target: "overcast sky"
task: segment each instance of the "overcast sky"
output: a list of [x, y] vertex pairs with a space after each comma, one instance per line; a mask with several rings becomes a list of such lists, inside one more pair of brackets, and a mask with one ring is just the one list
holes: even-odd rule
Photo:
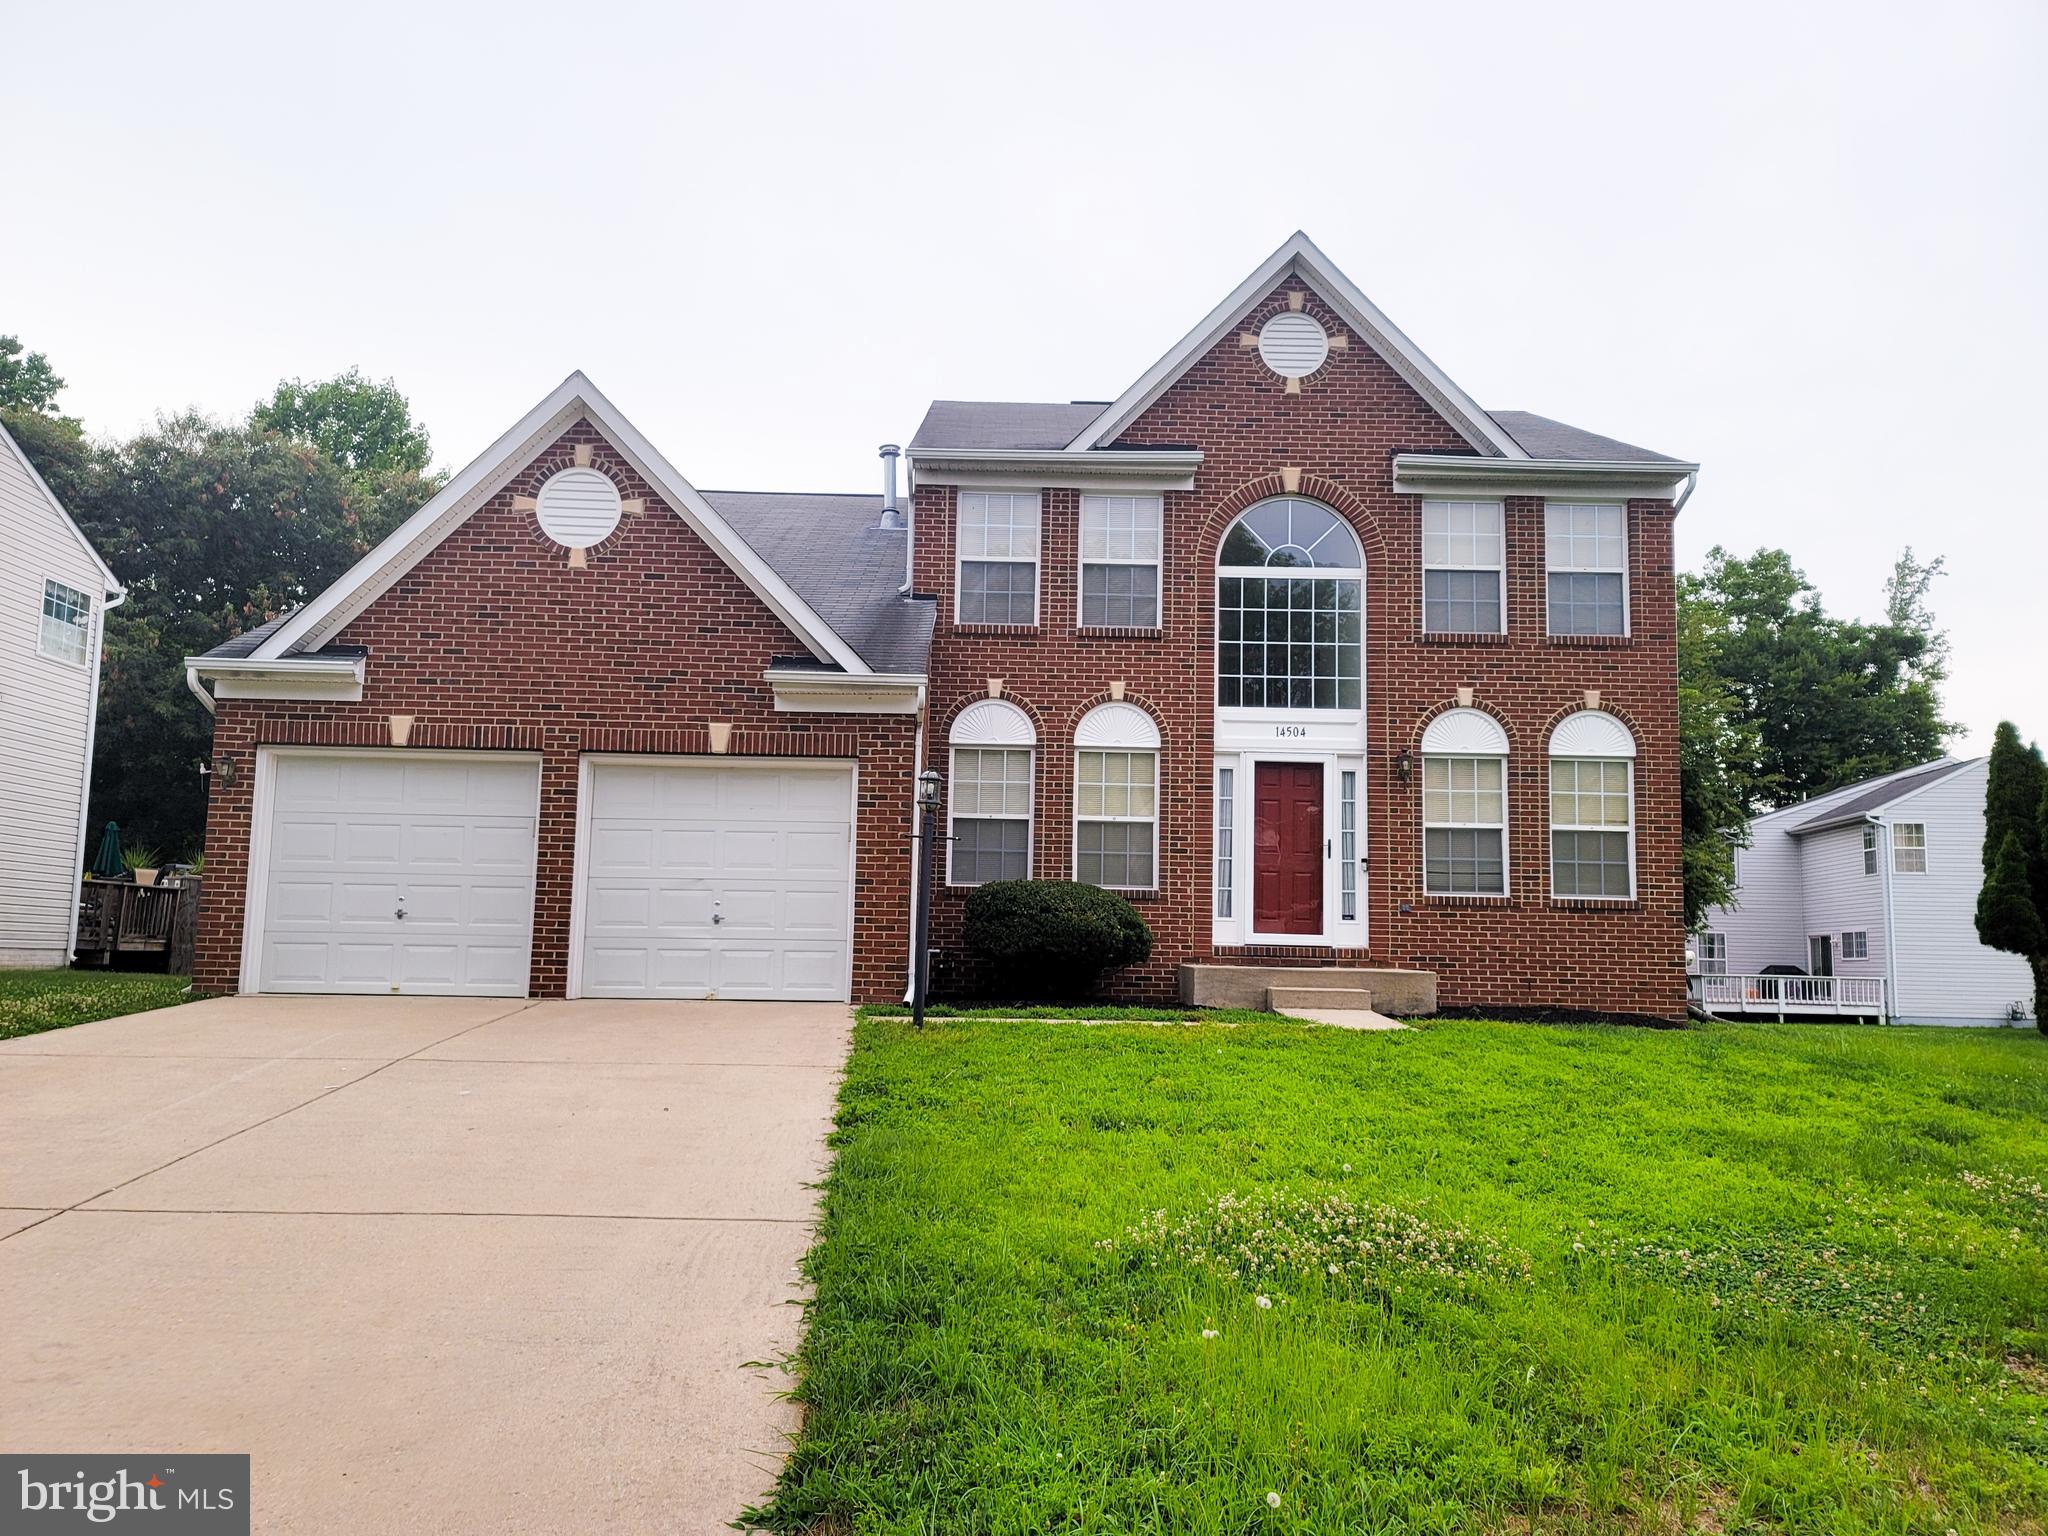
[[1933, 600], [1955, 643], [1947, 710], [1979, 751], [2002, 716], [2048, 738], [2044, 493], [2031, 480], [2048, 415], [2047, 5], [1655, 7], [1281, 5], [599, 6], [55, 6], [0, 0], [8, 53], [0, 327], [48, 354], [70, 384], [60, 404], [99, 434], [130, 433], [166, 407], [239, 414], [281, 378], [360, 368], [400, 382], [446, 466], [463, 464], [578, 366], [701, 488], [869, 490], [879, 441], [908, 439], [930, 398], [1113, 398], [1299, 226], [1483, 406], [1532, 410], [1705, 464], [1679, 528], [1682, 566], [1712, 547], [1786, 546], [1838, 613], [1873, 616], [1900, 547], [1948, 560]]

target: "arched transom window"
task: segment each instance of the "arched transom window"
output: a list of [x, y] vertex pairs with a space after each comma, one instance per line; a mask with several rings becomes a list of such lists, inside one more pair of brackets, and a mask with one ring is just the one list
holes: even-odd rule
[[1302, 498], [1282, 496], [1250, 508], [1225, 534], [1218, 565], [1218, 705], [1223, 708], [1356, 710], [1362, 707], [1362, 551], [1355, 532], [1329, 508]]
[[1550, 742], [1550, 776], [1552, 891], [1561, 898], [1628, 899], [1634, 896], [1633, 764], [1637, 748], [1629, 728], [1615, 716], [1599, 711], [1581, 711], [1568, 716], [1554, 729]]
[[949, 796], [950, 882], [958, 886], [1029, 878], [1035, 730], [1029, 717], [1012, 703], [988, 698], [971, 705], [957, 717], [950, 732], [951, 776]]

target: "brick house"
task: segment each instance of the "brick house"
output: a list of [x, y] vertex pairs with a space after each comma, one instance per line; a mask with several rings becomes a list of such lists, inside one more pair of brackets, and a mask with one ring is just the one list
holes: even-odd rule
[[1000, 877], [1084, 878], [1137, 902], [1158, 937], [1153, 961], [1115, 980], [1128, 995], [1231, 998], [1291, 979], [1370, 988], [1385, 1006], [1555, 1007], [1672, 1018], [1684, 1009], [1671, 526], [1697, 467], [1527, 413], [1481, 410], [1298, 233], [1115, 402], [934, 404], [909, 446], [909, 505], [898, 508], [893, 448], [880, 497], [697, 492], [582, 375], [572, 376], [326, 594], [188, 665], [217, 717], [198, 981], [201, 988], [570, 996], [901, 997], [910, 965], [916, 773], [934, 767], [944, 784], [931, 930], [941, 980], [966, 976], [957, 940], [966, 890]]

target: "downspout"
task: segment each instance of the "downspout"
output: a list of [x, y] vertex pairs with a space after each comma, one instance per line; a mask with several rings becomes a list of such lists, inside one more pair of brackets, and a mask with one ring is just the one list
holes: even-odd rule
[[185, 674], [187, 687], [209, 715], [214, 715], [216, 708], [215, 700], [203, 687], [194, 668], [188, 664]]
[[[125, 588], [116, 588], [110, 598], [105, 595], [95, 615], [92, 676], [78, 816], [78, 832], [74, 863], [74, 884], [82, 878], [84, 853], [88, 836], [91, 781], [96, 742], [97, 717], [102, 681], [105, 615], [125, 603], [129, 594]], [[75, 889], [72, 896], [66, 948], [67, 964], [75, 957], [80, 902]]]
[[913, 864], [908, 934], [911, 940], [906, 947], [906, 988], [904, 1000], [907, 1005], [914, 999], [916, 979], [915, 935], [918, 930], [918, 913], [926, 883], [923, 861], [929, 854], [922, 835], [923, 813], [917, 802], [918, 783], [924, 768], [925, 752], [925, 711], [921, 707], [916, 728], [911, 791]]
[[1681, 511], [1695, 488], [1698, 477], [1698, 470], [1687, 473], [1685, 481], [1685, 487], [1673, 504], [1673, 516]]
[[1898, 999], [1896, 980], [1896, 928], [1893, 877], [1894, 870], [1889, 825], [1876, 813], [1867, 813], [1865, 819], [1878, 833], [1879, 872], [1882, 884], [1885, 954], [1885, 998], [1884, 1018], [1886, 1022], [1896, 1016]]

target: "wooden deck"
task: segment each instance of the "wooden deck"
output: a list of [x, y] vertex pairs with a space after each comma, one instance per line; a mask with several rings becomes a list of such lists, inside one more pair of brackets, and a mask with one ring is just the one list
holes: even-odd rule
[[191, 973], [201, 881], [188, 878], [178, 883], [143, 886], [127, 881], [86, 880], [81, 883], [79, 926], [75, 955], [77, 964], [110, 966], [117, 955], [162, 954], [169, 974]]

